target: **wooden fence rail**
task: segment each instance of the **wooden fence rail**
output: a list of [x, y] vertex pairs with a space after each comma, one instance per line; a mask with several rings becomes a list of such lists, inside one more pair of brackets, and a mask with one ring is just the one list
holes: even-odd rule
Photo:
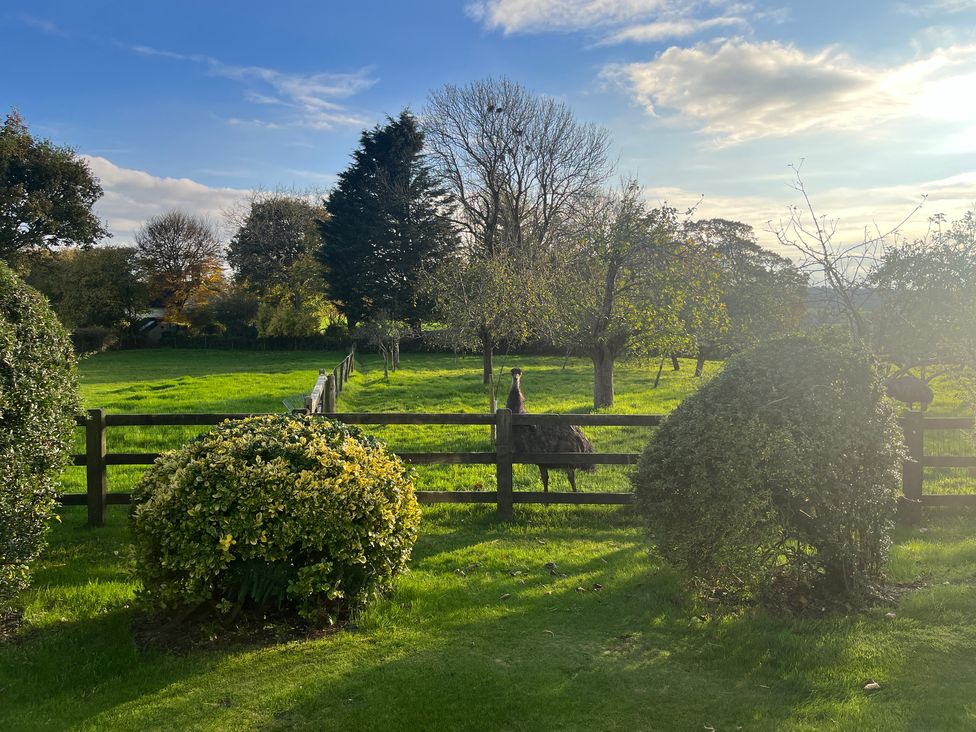
[[923, 412], [908, 411], [901, 420], [905, 434], [905, 443], [909, 458], [903, 465], [904, 518], [907, 522], [916, 523], [920, 520], [923, 506], [976, 506], [976, 495], [964, 494], [924, 494], [925, 467], [976, 468], [976, 456], [926, 455], [925, 450], [925, 432], [935, 430], [972, 430], [976, 424], [975, 418], [927, 418]]
[[305, 400], [305, 410], [312, 414], [334, 414], [337, 407], [337, 400], [345, 384], [351, 376], [355, 369], [355, 343], [347, 355], [329, 374], [322, 368], [312, 390]]
[[[628, 504], [634, 502], [632, 493], [601, 493], [513, 492], [513, 465], [547, 463], [586, 465], [635, 463], [640, 453], [517, 453], [513, 451], [511, 435], [513, 425], [551, 424], [574, 424], [586, 426], [608, 426], [651, 427], [660, 425], [661, 415], [569, 415], [554, 414], [514, 415], [505, 408], [493, 414], [422, 413], [333, 413], [328, 416], [348, 424], [369, 425], [486, 425], [496, 427], [496, 450], [481, 452], [397, 452], [398, 456], [407, 463], [421, 465], [443, 464], [496, 465], [496, 491], [416, 491], [420, 503], [496, 503], [500, 517], [506, 520], [512, 519], [514, 503], [607, 504]], [[105, 435], [108, 428], [136, 426], [199, 426], [216, 425], [227, 419], [240, 419], [253, 415], [236, 413], [185, 414], [145, 414], [111, 415], [100, 409], [93, 409], [77, 423], [86, 428], [86, 453], [73, 456], [75, 465], [87, 466], [87, 494], [66, 494], [60, 498], [65, 505], [89, 505], [89, 524], [96, 526], [104, 525], [107, 504], [132, 502], [130, 493], [109, 493], [106, 467], [117, 465], [150, 465], [160, 453], [107, 452]]]
[[[661, 423], [663, 415], [512, 414], [509, 409], [499, 409], [495, 414], [419, 413], [329, 413], [330, 417], [348, 424], [372, 425], [489, 425], [496, 429], [495, 451], [478, 452], [398, 452], [399, 457], [408, 463], [420, 465], [444, 464], [495, 465], [497, 491], [416, 491], [420, 503], [494, 503], [502, 520], [512, 520], [514, 503], [552, 503], [584, 505], [632, 504], [633, 493], [569, 493], [513, 490], [513, 465], [547, 463], [580, 465], [635, 464], [640, 453], [518, 453], [513, 450], [512, 426], [567, 424], [587, 426], [654, 427]], [[65, 494], [60, 499], [64, 505], [88, 505], [89, 524], [100, 527], [105, 522], [107, 505], [131, 503], [130, 493], [109, 493], [107, 467], [117, 465], [150, 465], [159, 453], [111, 453], [107, 451], [106, 431], [110, 428], [132, 426], [207, 426], [254, 415], [237, 413], [182, 414], [108, 414], [102, 409], [93, 409], [76, 422], [86, 430], [86, 453], [73, 456], [75, 465], [86, 466], [87, 494]], [[976, 467], [976, 457], [926, 455], [924, 451], [925, 430], [974, 429], [974, 419], [926, 418], [923, 413], [910, 412], [902, 419], [909, 458], [903, 465], [903, 517], [909, 522], [919, 521], [923, 506], [952, 505], [976, 505], [976, 495], [931, 495], [923, 492], [925, 467]], [[343, 362], [351, 373], [353, 356], [351, 352]]]

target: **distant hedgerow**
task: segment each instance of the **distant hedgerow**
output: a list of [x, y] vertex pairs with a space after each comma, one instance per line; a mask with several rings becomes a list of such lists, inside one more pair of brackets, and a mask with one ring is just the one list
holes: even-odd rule
[[418, 531], [419, 511], [411, 481], [402, 463], [373, 438], [352, 427], [317, 417], [276, 415], [225, 422], [182, 448], [162, 455], [135, 487], [133, 523], [137, 573], [143, 583], [142, 596], [158, 609], [212, 605], [222, 610], [293, 608], [312, 622], [333, 622], [363, 604], [376, 593], [387, 588], [405, 568]]
[[67, 462], [71, 435], [78, 404], [74, 356], [69, 336], [44, 299], [37, 291], [23, 283], [6, 265], [0, 263], [0, 613], [9, 606], [15, 595], [29, 585], [30, 565], [43, 548], [48, 527], [55, 514], [58, 479]]
[[638, 504], [664, 557], [686, 570], [696, 587], [705, 594], [797, 607], [824, 602], [854, 603], [870, 598], [882, 581], [899, 487], [902, 436], [869, 354], [854, 345], [830, 343], [807, 337], [789, 337], [772, 341], [731, 358], [722, 372], [679, 406], [649, 442], [634, 478]]

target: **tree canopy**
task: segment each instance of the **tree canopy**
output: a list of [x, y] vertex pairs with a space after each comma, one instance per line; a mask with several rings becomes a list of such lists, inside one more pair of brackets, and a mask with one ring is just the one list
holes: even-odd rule
[[8, 113], [0, 130], [0, 259], [10, 261], [19, 253], [36, 249], [75, 244], [90, 245], [109, 234], [91, 209], [102, 193], [102, 188], [84, 160], [69, 148], [34, 138], [20, 115], [16, 111]]
[[164, 302], [171, 322], [189, 325], [188, 306], [201, 307], [223, 286], [223, 276], [220, 266], [221, 242], [214, 226], [200, 218], [178, 210], [150, 218], [135, 236], [141, 272], [149, 288], [150, 296]]
[[717, 282], [727, 317], [718, 329], [706, 322], [704, 328], [689, 328], [697, 349], [699, 361], [697, 375], [701, 373], [702, 362], [705, 358], [728, 355], [773, 337], [795, 332], [800, 326], [805, 307], [807, 277], [788, 260], [758, 244], [751, 226], [735, 221], [716, 218], [687, 222], [684, 226], [684, 235], [701, 249], [707, 265], [715, 269]]
[[324, 209], [298, 196], [279, 193], [254, 195], [247, 211], [237, 223], [237, 229], [228, 246], [227, 260], [237, 282], [262, 295], [280, 287], [304, 291], [319, 285], [318, 272], [313, 259], [322, 242], [318, 225], [324, 217]]
[[699, 249], [681, 237], [675, 210], [669, 208], [647, 209], [637, 182], [632, 182], [617, 192], [593, 195], [580, 217], [578, 230], [564, 246], [565, 251], [554, 277], [554, 335], [556, 342], [585, 351], [594, 363], [594, 407], [612, 407], [614, 398], [613, 363], [626, 352], [637, 356], [676, 352], [690, 343], [689, 328], [716, 328], [724, 314], [714, 270], [706, 266]]
[[30, 256], [30, 272], [25, 280], [47, 296], [53, 309], [63, 324], [70, 328], [93, 326], [108, 328], [125, 328], [142, 312], [146, 310], [148, 303], [147, 288], [139, 278], [136, 251], [133, 247], [98, 246], [90, 249], [69, 248], [55, 252], [39, 251]]
[[456, 247], [457, 241], [453, 227], [445, 214], [450, 202], [445, 190], [441, 188], [423, 158], [424, 136], [412, 114], [405, 110], [396, 119], [388, 117], [388, 123], [363, 132], [349, 168], [343, 171], [326, 204], [327, 218], [320, 223], [323, 243], [318, 256], [324, 267], [330, 295], [336, 301], [352, 325], [382, 310], [392, 319], [419, 322], [429, 311], [429, 305], [419, 296], [417, 284], [421, 271], [432, 268]]

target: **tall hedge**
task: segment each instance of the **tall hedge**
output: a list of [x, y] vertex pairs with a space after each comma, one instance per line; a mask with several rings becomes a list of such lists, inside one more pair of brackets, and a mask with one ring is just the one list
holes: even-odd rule
[[74, 416], [77, 410], [77, 388], [73, 350], [68, 335], [42, 296], [24, 283], [5, 265], [0, 264], [0, 610], [9, 607], [15, 595], [29, 584], [31, 563], [43, 548], [47, 528], [54, 514], [59, 475], [66, 465]]
[[869, 354], [851, 344], [831, 343], [808, 337], [789, 337], [772, 341], [729, 359], [723, 371], [680, 405], [654, 435], [642, 457], [634, 481], [638, 502], [663, 556], [685, 569], [696, 587], [706, 594], [792, 606], [861, 602], [871, 597], [882, 582], [899, 488], [902, 435]]

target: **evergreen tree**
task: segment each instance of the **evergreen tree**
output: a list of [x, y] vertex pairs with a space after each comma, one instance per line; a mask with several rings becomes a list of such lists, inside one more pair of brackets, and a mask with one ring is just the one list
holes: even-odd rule
[[437, 182], [422, 156], [424, 138], [413, 115], [405, 109], [396, 119], [388, 118], [388, 124], [364, 131], [350, 167], [340, 174], [338, 184], [326, 203], [328, 218], [320, 223], [323, 241], [318, 257], [325, 267], [330, 296], [337, 301], [351, 325], [382, 312], [395, 320], [405, 320], [417, 325], [430, 312], [430, 306], [419, 293], [418, 278], [420, 273], [441, 261], [457, 247], [457, 236], [447, 216], [450, 198]]

